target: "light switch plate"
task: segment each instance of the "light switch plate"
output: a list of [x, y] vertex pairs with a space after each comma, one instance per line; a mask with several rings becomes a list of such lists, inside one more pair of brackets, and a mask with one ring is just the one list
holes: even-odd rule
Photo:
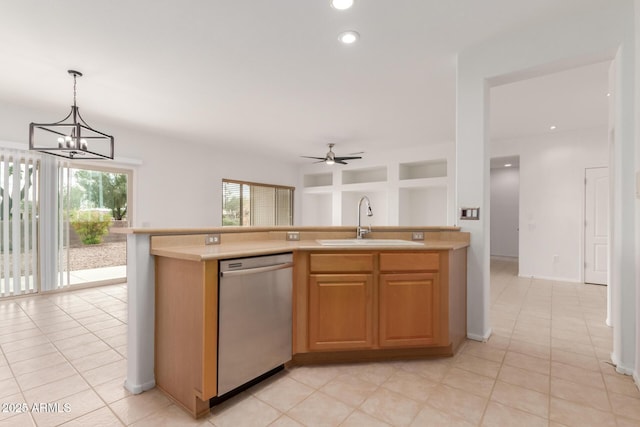
[[466, 207], [462, 207], [464, 208], [460, 208], [460, 220], [479, 220], [479, 216], [480, 208], [478, 207], [471, 207], [473, 208]]

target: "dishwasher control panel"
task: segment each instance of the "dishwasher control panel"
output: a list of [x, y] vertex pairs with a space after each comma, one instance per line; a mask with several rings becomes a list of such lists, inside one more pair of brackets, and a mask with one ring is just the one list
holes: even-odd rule
[[283, 254], [267, 255], [261, 256], [224, 260], [220, 261], [219, 266], [221, 273], [233, 271], [244, 270], [275, 266], [283, 264], [289, 264], [293, 262], [293, 257], [292, 253], [285, 253]]

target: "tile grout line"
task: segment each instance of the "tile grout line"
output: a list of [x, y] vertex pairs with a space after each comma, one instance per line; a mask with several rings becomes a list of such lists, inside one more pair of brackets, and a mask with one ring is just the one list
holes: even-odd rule
[[[0, 351], [7, 363], [7, 365], [12, 375], [12, 378], [15, 382], [19, 390], [22, 397], [24, 403], [28, 405], [27, 400], [21, 385], [17, 380], [17, 378], [11, 364], [7, 358], [4, 350], [0, 344]], [[29, 418], [34, 426], [38, 426], [30, 410], [27, 411]], [[30, 316], [24, 311], [23, 307], [17, 304], [21, 311], [31, 320]], [[19, 415], [17, 414], [13, 416], [8, 418], [7, 420]]]
[[[72, 360], [67, 357], [54, 342], [49, 338], [48, 334], [43, 331], [38, 324], [34, 322], [30, 315], [25, 311], [25, 313], [31, 320], [45, 337], [46, 337], [49, 342], [64, 359], [72, 368], [82, 379], [88, 386], [91, 391], [96, 394], [96, 395], [120, 422], [125, 426], [127, 425], [120, 418], [111, 408], [110, 406], [95, 389], [93, 386], [77, 368], [72, 361]], [[64, 308], [49, 298], [44, 298], [49, 302], [57, 307], [70, 317], [76, 322], [86, 329], [86, 327]], [[79, 418], [102, 408], [96, 408], [95, 410], [79, 415], [63, 422], [66, 423]], [[100, 341], [104, 342], [108, 347], [120, 354], [120, 353], [107, 343], [105, 342], [91, 331], [87, 329], [88, 333], [93, 335], [95, 337]], [[103, 312], [105, 311], [101, 309], [81, 298], [85, 304], [89, 304], [93, 307]], [[61, 380], [59, 379], [41, 385], [46, 385]], [[62, 398], [67, 398], [78, 393], [73, 393]], [[32, 416], [35, 425], [37, 426], [37, 424]], [[93, 353], [86, 356], [88, 356], [98, 353]], [[61, 379], [65, 379], [70, 377], [71, 375], [69, 377], [61, 378]], [[23, 393], [23, 397], [27, 400]], [[99, 368], [99, 366], [93, 369]]]
[[578, 302], [581, 308], [581, 312], [583, 320], [587, 329], [587, 332], [589, 336], [589, 341], [591, 346], [594, 350], [594, 353], [598, 362], [598, 372], [603, 383], [607, 398], [607, 403], [608, 401], [610, 411], [613, 415], [616, 421], [618, 417], [614, 410], [614, 407], [611, 399], [611, 395], [608, 387], [604, 377], [604, 373], [602, 371], [602, 367], [600, 366], [600, 362], [599, 358], [595, 352], [595, 346], [592, 337], [591, 332], [588, 326], [586, 317], [584, 314], [584, 308], [582, 299], [578, 297]]
[[[118, 415], [111, 407], [109, 403], [96, 391], [94, 387], [76, 367], [74, 363], [56, 346], [54, 342], [51, 342], [73, 368], [77, 373], [87, 384], [91, 390], [104, 404], [115, 417], [119, 421], [121, 422], [123, 426], [128, 426]], [[117, 353], [122, 356], [117, 350], [98, 336], [92, 331], [88, 330], [84, 324], [67, 312], [64, 308], [53, 302], [57, 306], [64, 311], [77, 322], [81, 324], [88, 332], [94, 336], [100, 341], [107, 345], [111, 349]], [[86, 303], [112, 317], [115, 318], [94, 304], [79, 296], [77, 297], [81, 299]], [[65, 423], [81, 417], [100, 409], [102, 408], [96, 408], [95, 410], [81, 415], [77, 417], [71, 419], [65, 422]], [[90, 356], [98, 353], [93, 353], [86, 356]], [[116, 402], [126, 398], [126, 397], [121, 398], [123, 399], [118, 399]], [[99, 366], [93, 369], [101, 368]], [[127, 360], [124, 356], [123, 360]]]

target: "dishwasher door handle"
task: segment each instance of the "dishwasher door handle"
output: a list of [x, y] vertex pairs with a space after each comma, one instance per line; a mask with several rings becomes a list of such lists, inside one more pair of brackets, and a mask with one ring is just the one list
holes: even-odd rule
[[266, 272], [274, 271], [293, 267], [294, 263], [283, 263], [269, 266], [253, 268], [238, 270], [224, 271], [220, 273], [221, 277], [233, 277], [247, 275], [256, 274]]

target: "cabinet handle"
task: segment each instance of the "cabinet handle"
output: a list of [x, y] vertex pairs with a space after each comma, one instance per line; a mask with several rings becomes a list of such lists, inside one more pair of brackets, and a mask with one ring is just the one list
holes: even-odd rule
[[294, 264], [292, 263], [284, 263], [270, 266], [253, 268], [240, 270], [230, 271], [225, 271], [220, 273], [220, 277], [232, 277], [245, 275], [256, 274], [266, 272], [279, 270], [288, 268], [292, 268]]

